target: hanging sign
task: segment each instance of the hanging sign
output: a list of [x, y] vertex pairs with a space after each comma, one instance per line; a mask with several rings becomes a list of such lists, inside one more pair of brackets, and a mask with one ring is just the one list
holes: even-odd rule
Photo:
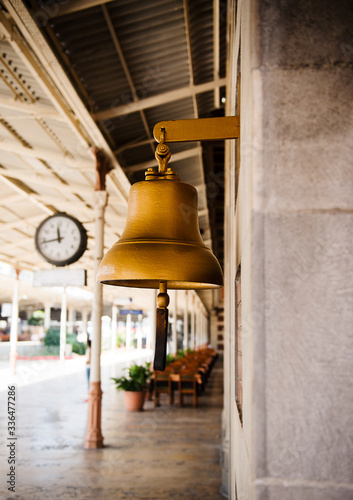
[[87, 282], [87, 271], [82, 269], [55, 269], [51, 270], [42, 270], [34, 271], [33, 276], [33, 287], [49, 287], [53, 286], [57, 287], [76, 286], [86, 286]]
[[143, 311], [141, 310], [133, 310], [125, 309], [121, 309], [120, 312], [120, 314], [125, 315], [131, 314], [132, 315], [136, 315], [143, 314]]

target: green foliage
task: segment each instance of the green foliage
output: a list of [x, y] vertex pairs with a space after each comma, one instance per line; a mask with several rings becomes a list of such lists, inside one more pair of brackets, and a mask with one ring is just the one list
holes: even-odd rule
[[60, 347], [58, 346], [48, 345], [50, 346], [43, 346], [41, 353], [42, 356], [54, 356], [56, 357], [60, 355]]
[[135, 391], [143, 391], [146, 387], [147, 382], [151, 374], [149, 368], [149, 362], [144, 365], [138, 365], [134, 364], [130, 366], [129, 371], [128, 377], [112, 378], [116, 385], [116, 390]]
[[184, 357], [185, 353], [185, 351], [183, 350], [178, 350], [177, 353], [177, 358], [180, 359]]
[[[60, 330], [56, 328], [49, 328], [44, 338], [44, 345], [49, 347], [50, 346], [60, 346]], [[82, 342], [78, 342], [75, 334], [68, 334], [66, 338], [66, 343], [71, 344], [73, 352], [81, 355], [85, 354], [86, 350], [86, 345]]]
[[44, 319], [45, 315], [43, 311], [41, 310], [35, 310], [31, 315], [28, 321], [29, 326], [30, 325], [37, 326], [43, 326], [44, 324]]
[[117, 337], [117, 344], [116, 344], [118, 348], [125, 346], [126, 343], [125, 334], [120, 334], [122, 333], [118, 332]]
[[56, 328], [49, 328], [44, 338], [44, 345], [47, 346], [59, 346], [60, 344], [60, 330]]
[[66, 343], [71, 344], [72, 346], [72, 352], [80, 355], [84, 355], [86, 351], [86, 344], [82, 342], [77, 341], [77, 338], [75, 334], [68, 334], [66, 338]]
[[166, 366], [175, 361], [174, 355], [169, 353], [168, 355], [167, 353], [166, 360]]

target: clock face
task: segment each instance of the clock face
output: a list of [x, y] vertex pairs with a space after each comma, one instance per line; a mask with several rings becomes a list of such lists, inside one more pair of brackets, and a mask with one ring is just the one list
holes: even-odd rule
[[57, 266], [64, 266], [72, 263], [78, 260], [87, 248], [87, 234], [82, 224], [76, 219], [64, 213], [59, 213], [45, 219], [38, 227], [35, 236], [35, 243], [37, 251], [43, 256], [45, 260]]

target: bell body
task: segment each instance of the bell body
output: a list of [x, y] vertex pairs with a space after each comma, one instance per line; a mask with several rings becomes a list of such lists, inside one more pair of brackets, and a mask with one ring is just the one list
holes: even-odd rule
[[97, 280], [104, 284], [144, 288], [159, 288], [159, 281], [166, 281], [168, 289], [196, 289], [217, 288], [223, 286], [222, 270], [216, 258], [203, 242], [198, 225], [198, 206], [197, 191], [193, 186], [176, 180], [157, 179], [139, 182], [133, 185], [130, 190], [126, 225], [121, 237], [103, 257], [98, 271]]

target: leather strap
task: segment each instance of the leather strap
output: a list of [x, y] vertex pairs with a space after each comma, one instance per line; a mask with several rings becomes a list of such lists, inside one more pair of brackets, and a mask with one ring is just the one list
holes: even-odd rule
[[153, 366], [155, 371], [164, 371], [166, 364], [167, 341], [168, 321], [168, 308], [157, 308], [156, 327], [156, 340], [155, 351], [154, 364]]

